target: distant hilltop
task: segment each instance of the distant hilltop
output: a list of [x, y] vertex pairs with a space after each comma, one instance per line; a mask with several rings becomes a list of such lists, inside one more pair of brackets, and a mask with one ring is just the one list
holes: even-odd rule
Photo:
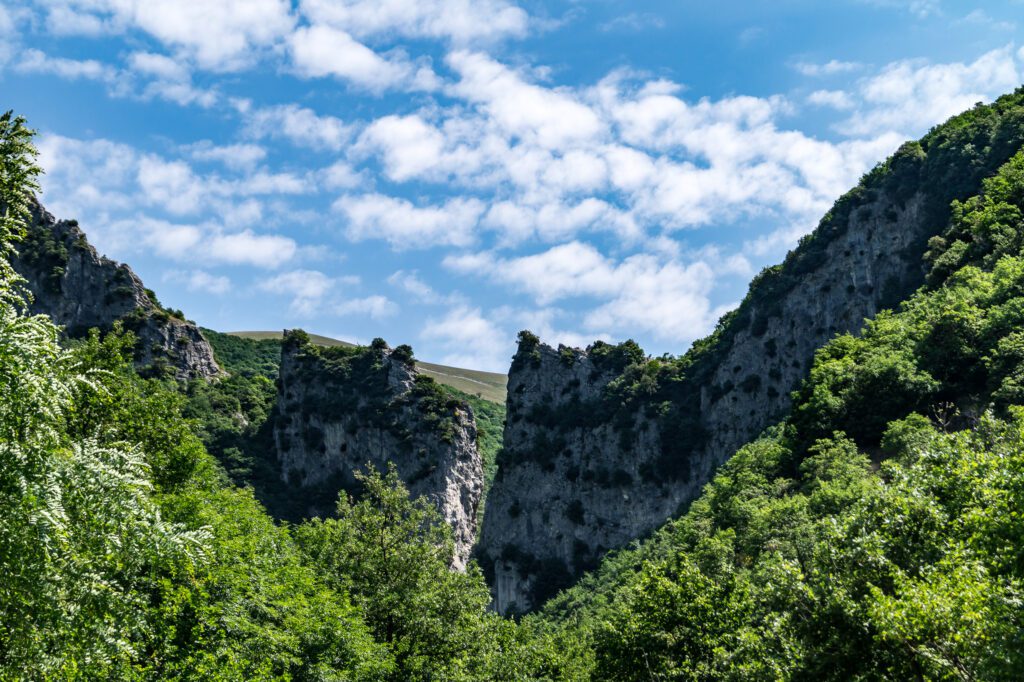
[[[416, 366], [419, 372], [433, 378], [440, 383], [450, 386], [471, 395], [475, 395], [483, 399], [503, 404], [506, 399], [508, 376], [504, 374], [446, 366], [416, 360]], [[265, 331], [234, 331], [226, 333], [232, 336], [259, 340], [268, 339], [282, 340], [283, 332]], [[307, 334], [313, 344], [328, 347], [335, 346], [352, 347], [357, 345], [325, 336], [314, 334]]]

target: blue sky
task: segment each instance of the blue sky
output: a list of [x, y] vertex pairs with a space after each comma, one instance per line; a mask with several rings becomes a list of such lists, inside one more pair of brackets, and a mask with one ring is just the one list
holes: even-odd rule
[[76, 218], [102, 253], [131, 264], [164, 303], [215, 330], [302, 328], [344, 339], [412, 344], [422, 359], [505, 372], [518, 330], [528, 327], [552, 344], [635, 338], [650, 354], [681, 353], [741, 298], [753, 273], [779, 259], [861, 175], [900, 144], [964, 108], [1018, 87], [1024, 79], [1024, 3], [932, 0], [861, 0], [516, 2], [512, 0], [6, 0], [0, 7], [0, 105], [26, 115], [39, 132], [45, 205], [59, 217]]

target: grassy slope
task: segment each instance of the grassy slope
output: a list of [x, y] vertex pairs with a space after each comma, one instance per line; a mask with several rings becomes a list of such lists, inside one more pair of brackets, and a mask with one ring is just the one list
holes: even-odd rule
[[[454, 388], [464, 393], [490, 401], [505, 404], [507, 376], [503, 374], [459, 368], [417, 361], [417, 368], [424, 374], [433, 378], [440, 383]], [[258, 340], [279, 339], [283, 336], [281, 332], [263, 331], [237, 331], [228, 333], [228, 335]], [[352, 346], [353, 344], [328, 337], [314, 334], [309, 334], [314, 344], [325, 346]]]

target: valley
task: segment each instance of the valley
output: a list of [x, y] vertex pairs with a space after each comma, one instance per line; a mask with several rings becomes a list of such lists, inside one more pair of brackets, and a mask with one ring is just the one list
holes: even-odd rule
[[357, 345], [301, 331], [217, 332], [163, 306], [130, 267], [100, 256], [77, 221], [54, 218], [40, 203], [34, 133], [12, 113], [0, 120], [0, 392], [0, 679], [591, 680], [714, 679], [1015, 679], [1024, 665], [1024, 142], [1024, 88], [955, 116], [880, 162], [840, 198], [782, 262], [755, 275], [743, 300], [685, 352], [652, 357], [632, 340], [570, 348], [523, 329], [507, 375], [423, 363], [402, 339]]

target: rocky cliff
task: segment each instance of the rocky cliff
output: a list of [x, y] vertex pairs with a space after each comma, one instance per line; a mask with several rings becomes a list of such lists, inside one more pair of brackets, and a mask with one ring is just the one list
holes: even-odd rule
[[[865, 318], [900, 301], [923, 282], [926, 242], [947, 226], [951, 201], [975, 193], [982, 179], [1001, 165], [1024, 141], [1024, 118], [1017, 94], [966, 113], [937, 128], [919, 142], [908, 143], [837, 202], [815, 230], [782, 263], [759, 274], [739, 309], [723, 317], [714, 333], [677, 360], [651, 360], [632, 342], [616, 346], [597, 343], [584, 350], [548, 347], [524, 331], [509, 376], [504, 450], [485, 513], [478, 553], [500, 612], [530, 610], [591, 566], [603, 553], [648, 533], [689, 504], [714, 471], [732, 452], [773, 422], [789, 407], [792, 388], [803, 378], [815, 350], [838, 332], [858, 332]], [[972, 120], [970, 139], [958, 121]]]
[[284, 482], [299, 488], [329, 488], [327, 499], [333, 499], [339, 489], [356, 491], [354, 473], [368, 464], [382, 470], [392, 461], [413, 497], [425, 496], [432, 501], [455, 532], [455, 568], [464, 568], [477, 533], [477, 511], [483, 490], [483, 466], [478, 448], [475, 421], [469, 405], [450, 396], [433, 379], [418, 373], [408, 345], [390, 349], [380, 340], [369, 347], [315, 347], [304, 332], [287, 332], [282, 347], [277, 406], [274, 421], [274, 440]]
[[49, 316], [71, 336], [78, 336], [93, 327], [108, 331], [117, 320], [137, 335], [136, 360], [139, 367], [148, 371], [167, 371], [182, 379], [213, 376], [220, 373], [213, 352], [196, 325], [181, 318], [180, 313], [164, 310], [129, 266], [101, 257], [89, 243], [76, 221], [57, 220], [38, 203], [32, 207], [32, 222], [24, 240], [17, 245], [18, 255], [12, 262], [14, 269], [25, 278], [32, 296], [31, 312]]

